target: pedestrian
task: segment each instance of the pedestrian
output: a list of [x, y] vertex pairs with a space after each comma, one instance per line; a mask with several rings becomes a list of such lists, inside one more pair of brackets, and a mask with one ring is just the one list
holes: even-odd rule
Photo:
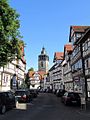
[[11, 80], [11, 88], [15, 90], [16, 88], [17, 90], [17, 78], [16, 74], [14, 74]]

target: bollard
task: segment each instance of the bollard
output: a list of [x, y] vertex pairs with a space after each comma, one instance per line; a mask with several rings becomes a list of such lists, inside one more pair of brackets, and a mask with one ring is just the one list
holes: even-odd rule
[[85, 97], [81, 97], [81, 110], [86, 110], [86, 102]]

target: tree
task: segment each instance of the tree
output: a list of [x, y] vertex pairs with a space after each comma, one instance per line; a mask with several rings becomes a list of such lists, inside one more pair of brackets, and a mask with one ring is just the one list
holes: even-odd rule
[[34, 68], [32, 67], [27, 71], [34, 71]]
[[0, 0], [0, 67], [3, 66], [14, 59], [15, 59], [16, 55], [18, 59], [19, 57], [20, 59], [21, 54], [20, 53], [20, 48], [21, 36], [19, 30], [20, 26], [20, 22], [18, 18], [19, 18], [19, 14], [12, 8], [10, 6], [8, 2], [8, 0]]
[[29, 72], [26, 74], [25, 83], [27, 86], [27, 88], [30, 88], [30, 81]]
[[34, 68], [32, 66], [29, 70], [28, 68], [28, 73], [26, 74], [25, 83], [27, 86], [27, 88], [30, 88], [30, 76], [29, 75], [30, 71], [34, 72]]

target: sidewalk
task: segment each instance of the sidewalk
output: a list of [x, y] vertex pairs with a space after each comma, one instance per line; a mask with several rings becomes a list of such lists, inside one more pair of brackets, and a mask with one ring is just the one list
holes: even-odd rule
[[79, 110], [78, 113], [84, 115], [88, 116], [89, 118], [90, 116], [90, 101], [87, 101], [86, 109], [84, 106], [84, 108]]
[[90, 112], [90, 101], [87, 101], [86, 110], [86, 111]]

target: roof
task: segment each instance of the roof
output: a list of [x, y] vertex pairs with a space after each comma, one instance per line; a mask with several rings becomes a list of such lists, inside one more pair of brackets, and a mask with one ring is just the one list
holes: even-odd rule
[[[78, 33], [85, 33], [89, 28], [90, 30], [90, 26], [70, 26], [70, 32], [69, 38], [69, 42], [71, 42], [71, 33], [73, 35], [74, 32], [75, 34], [75, 32]], [[73, 29], [73, 34], [72, 32], [71, 32]]]
[[75, 30], [73, 31], [76, 32], [85, 32], [89, 27], [90, 29], [90, 26], [71, 26], [71, 29]]
[[68, 52], [70, 52], [74, 49], [73, 48], [72, 44], [66, 44], [64, 47], [64, 49]]
[[41, 80], [45, 77], [43, 76], [47, 73], [44, 71], [38, 71], [38, 72], [40, 75], [41, 76], [40, 79]]
[[[46, 73], [47, 72], [41, 71], [37, 71], [37, 74], [41, 75], [39, 77], [40, 80], [42, 80], [44, 76]], [[34, 78], [34, 73], [35, 75], [36, 71], [29, 71], [29, 76], [30, 78]]]
[[81, 42], [86, 40], [90, 35], [90, 29], [88, 29], [82, 37], [78, 40], [77, 44]]
[[54, 61], [61, 60], [63, 60], [63, 57], [64, 53], [62, 52], [55, 52], [54, 57]]
[[65, 58], [65, 52], [66, 50], [68, 54], [72, 53], [73, 49], [73, 45], [71, 43], [67, 43], [69, 44], [64, 45], [64, 57], [62, 58]]
[[39, 71], [37, 72], [41, 75], [45, 75], [47, 73], [44, 71]]

